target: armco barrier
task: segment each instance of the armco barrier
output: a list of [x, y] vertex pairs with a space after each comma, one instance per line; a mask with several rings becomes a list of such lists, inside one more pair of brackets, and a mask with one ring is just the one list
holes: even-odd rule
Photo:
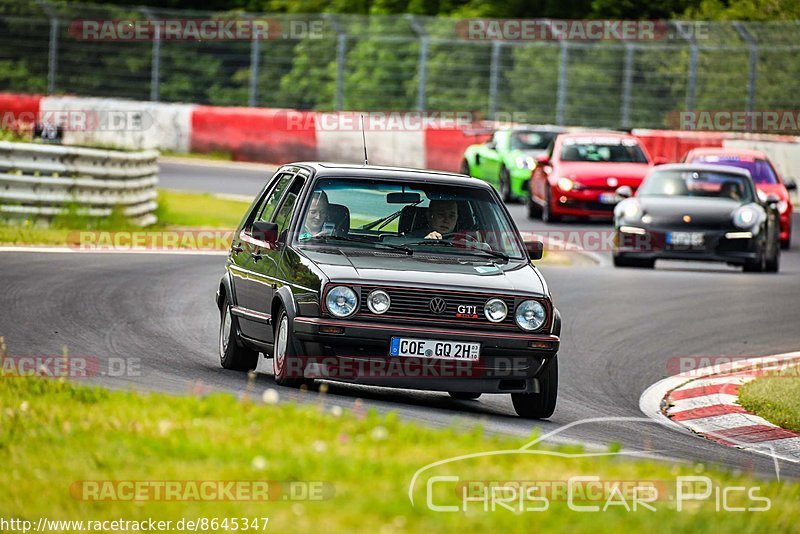
[[41, 98], [40, 111], [43, 117], [59, 122], [63, 121], [63, 143], [69, 145], [98, 146], [134, 150], [158, 149], [179, 152], [188, 152], [190, 148], [192, 111], [196, 106], [187, 104], [174, 104], [116, 99], [63, 96]]
[[109, 217], [115, 207], [121, 207], [125, 215], [142, 226], [157, 222], [155, 216], [158, 176], [158, 151], [126, 152], [26, 143], [0, 142], [0, 219], [48, 220], [74, 209], [77, 214], [93, 217]]
[[18, 121], [30, 122], [34, 122], [39, 111], [40, 105], [41, 95], [33, 95], [6, 93], [0, 93], [0, 112], [2, 115], [2, 128], [7, 129], [16, 129]]
[[468, 146], [486, 141], [490, 138], [490, 134], [474, 134], [454, 126], [448, 127], [438, 127], [434, 125], [426, 128], [425, 133], [425, 164], [427, 168], [459, 173], [465, 150]]
[[198, 106], [193, 110], [191, 124], [191, 151], [206, 153], [218, 151], [229, 152], [235, 160], [280, 163], [317, 159], [317, 144], [314, 112], [272, 109], [231, 107]]

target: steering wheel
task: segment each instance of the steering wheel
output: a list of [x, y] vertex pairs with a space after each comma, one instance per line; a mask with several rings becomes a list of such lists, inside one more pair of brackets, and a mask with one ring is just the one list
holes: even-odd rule
[[450, 232], [442, 235], [442, 239], [450, 241], [456, 246], [462, 248], [469, 248], [484, 249], [488, 248], [488, 245], [482, 242], [470, 234], [462, 232]]

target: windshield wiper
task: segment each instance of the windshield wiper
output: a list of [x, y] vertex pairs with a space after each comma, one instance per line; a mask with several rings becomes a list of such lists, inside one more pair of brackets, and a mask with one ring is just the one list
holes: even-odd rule
[[[405, 206], [389, 215], [375, 221], [366, 224], [359, 227], [359, 229], [370, 230], [377, 226], [378, 231], [400, 216], [404, 208], [409, 206]], [[421, 199], [420, 201], [409, 205], [415, 207], [423, 201]]]
[[431, 239], [404, 244], [407, 246], [437, 246], [453, 248], [457, 248], [473, 255], [482, 255], [488, 257], [501, 259], [506, 262], [510, 260], [509, 256], [501, 252], [490, 250], [486, 250], [475, 248], [458, 246], [449, 241]]
[[387, 248], [400, 251], [408, 255], [413, 255], [413, 250], [401, 245], [395, 245], [367, 239], [356, 238], [351, 236], [324, 235], [320, 236], [314, 236], [302, 241], [306, 242], [314, 240], [325, 241], [340, 241], [362, 243], [381, 246]]

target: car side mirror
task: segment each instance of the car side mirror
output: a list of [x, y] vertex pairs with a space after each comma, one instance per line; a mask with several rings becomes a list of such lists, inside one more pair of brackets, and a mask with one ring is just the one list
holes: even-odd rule
[[780, 198], [776, 195], [772, 193], [771, 193], [766, 196], [766, 204], [772, 206], [776, 205], [780, 202]]
[[525, 247], [528, 254], [532, 260], [539, 260], [543, 258], [544, 245], [542, 241], [534, 240], [525, 242]]
[[796, 191], [798, 187], [796, 182], [794, 178], [790, 178], [785, 181], [785, 186], [788, 191]]
[[542, 154], [538, 156], [537, 155], [536, 160], [537, 164], [546, 165], [550, 164], [550, 159], [549, 155], [545, 154]]
[[615, 191], [616, 195], [621, 198], [629, 198], [633, 196], [633, 189], [629, 186], [626, 185], [618, 187]]
[[278, 227], [277, 223], [262, 221], [255, 221], [253, 225], [251, 234], [253, 238], [264, 242], [270, 245], [274, 245], [277, 244], [278, 238]]

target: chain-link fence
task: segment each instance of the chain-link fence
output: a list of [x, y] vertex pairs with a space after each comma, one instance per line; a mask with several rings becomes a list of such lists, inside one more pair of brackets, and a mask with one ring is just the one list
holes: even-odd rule
[[[472, 22], [440, 17], [312, 15], [301, 16], [198, 12], [39, 2], [18, 3], [0, 0], [0, 90], [113, 97], [226, 105], [308, 109], [469, 111], [486, 118], [515, 116], [530, 122], [629, 128], [670, 126], [677, 112], [697, 110], [800, 110], [800, 25], [796, 22], [743, 23], [663, 22], [655, 35], [640, 39], [575, 39], [552, 30], [548, 38], [513, 39], [481, 33], [477, 37], [468, 31]], [[268, 34], [249, 38], [191, 37], [191, 32], [168, 34], [166, 22], [173, 22], [185, 30], [195, 20], [238, 20], [266, 22]], [[120, 30], [137, 22], [150, 21], [149, 32], [134, 38]]]

